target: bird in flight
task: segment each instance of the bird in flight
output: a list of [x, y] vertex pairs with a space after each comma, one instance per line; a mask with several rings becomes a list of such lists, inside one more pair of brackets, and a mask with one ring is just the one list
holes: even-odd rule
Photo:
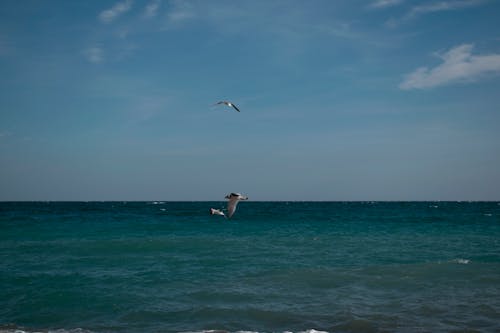
[[225, 212], [220, 211], [222, 210], [211, 208], [210, 210], [210, 214], [213, 215], [218, 215], [226, 217], [224, 213]]
[[235, 212], [238, 202], [244, 200], [248, 200], [248, 197], [244, 196], [239, 193], [230, 193], [232, 194], [228, 194], [225, 198], [229, 200], [228, 203], [227, 209], [228, 211], [228, 218], [231, 218]]
[[238, 202], [244, 200], [248, 200], [248, 197], [244, 196], [239, 193], [231, 193], [225, 196], [225, 198], [229, 200], [228, 202], [227, 209], [227, 216], [222, 210], [218, 209], [210, 208], [210, 214], [213, 215], [217, 215], [224, 216], [227, 220], [227, 218], [231, 218], [235, 212]]
[[240, 112], [240, 110], [232, 103], [228, 101], [219, 101], [218, 103], [214, 104], [214, 106], [217, 105], [224, 104], [235, 109], [236, 111]]

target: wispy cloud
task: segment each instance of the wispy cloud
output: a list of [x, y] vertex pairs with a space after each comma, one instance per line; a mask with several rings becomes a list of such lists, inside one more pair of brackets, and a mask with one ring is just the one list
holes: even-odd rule
[[371, 8], [382, 8], [394, 6], [401, 4], [404, 1], [402, 0], [379, 0], [372, 2], [370, 5]]
[[320, 26], [320, 31], [323, 31], [329, 35], [341, 38], [358, 38], [359, 34], [352, 29], [352, 24], [348, 22], [328, 22], [328, 24], [326, 25]]
[[469, 7], [477, 6], [482, 4], [486, 1], [482, 0], [461, 0], [457, 1], [442, 1], [434, 3], [423, 5], [413, 7], [409, 13], [407, 14], [408, 18], [413, 18], [429, 13], [444, 11], [448, 11], [461, 9]]
[[170, 11], [168, 12], [167, 17], [168, 23], [174, 24], [178, 24], [183, 22], [194, 18], [198, 15], [196, 13], [195, 6], [191, 2], [187, 1], [176, 0], [171, 2], [172, 7]]
[[147, 5], [144, 11], [144, 17], [149, 18], [151, 18], [157, 16], [158, 12], [159, 9], [161, 4], [160, 0], [153, 0]]
[[469, 44], [464, 44], [453, 48], [444, 54], [438, 55], [443, 61], [441, 64], [433, 68], [421, 67], [406, 76], [404, 80], [399, 87], [404, 90], [417, 89], [423, 89], [450, 84], [452, 83], [474, 81], [488, 74], [500, 72], [500, 54], [480, 55], [472, 55], [473, 45]]
[[83, 51], [86, 58], [89, 62], [97, 64], [103, 62], [104, 58], [103, 50], [99, 47], [91, 47]]
[[487, 2], [487, 0], [455, 0], [453, 1], [441, 1], [424, 4], [412, 7], [404, 16], [398, 19], [392, 19], [387, 22], [387, 26], [396, 26], [402, 23], [416, 19], [424, 15], [439, 12], [451, 11], [458, 10], [481, 5]]
[[12, 133], [8, 131], [0, 131], [0, 138], [2, 138], [12, 136]]
[[99, 15], [99, 18], [101, 22], [105, 23], [109, 23], [113, 21], [123, 14], [130, 10], [132, 5], [132, 0], [124, 0], [126, 1], [119, 2], [115, 4], [112, 8], [102, 11]]

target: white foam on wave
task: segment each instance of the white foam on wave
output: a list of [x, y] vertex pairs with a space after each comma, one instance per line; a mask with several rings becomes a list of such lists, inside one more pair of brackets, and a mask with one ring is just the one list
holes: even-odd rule
[[[92, 331], [79, 328], [73, 329], [60, 329], [44, 331], [31, 330], [23, 328], [24, 329], [18, 328], [0, 328], [0, 333], [96, 333]], [[244, 330], [231, 332], [223, 330], [201, 330], [199, 331], [185, 331], [179, 333], [269, 333], [267, 332], [252, 331]], [[326, 331], [322, 331], [314, 329], [308, 329], [310, 330], [292, 332], [294, 331], [285, 331], [281, 333], [330, 333]]]
[[[237, 331], [231, 332], [223, 330], [204, 330], [200, 331], [192, 331], [178, 332], [181, 333], [267, 333], [269, 332], [249, 331]], [[330, 333], [326, 331], [320, 331], [313, 329], [309, 329], [311, 330], [299, 331], [294, 332], [292, 331], [285, 331], [281, 333]]]
[[201, 330], [199, 331], [182, 331], [178, 333], [229, 333], [228, 331], [222, 330]]
[[[15, 327], [17, 326], [9, 327], [0, 327], [0, 333], [95, 333], [95, 332], [88, 330], [80, 328], [70, 329], [58, 329], [46, 330], [40, 331], [27, 329], [23, 327]], [[264, 332], [244, 330], [230, 332], [225, 330], [200, 330], [198, 331], [184, 331], [178, 333], [272, 333], [270, 332]], [[310, 329], [302, 331], [284, 331], [281, 333], [328, 333], [330, 332], [313, 329]]]
[[0, 333], [94, 333], [94, 332], [87, 330], [79, 328], [71, 329], [60, 329], [44, 331], [31, 330], [24, 328], [0, 328]]
[[456, 260], [455, 258], [452, 262], [459, 264], [469, 264], [471, 261], [469, 259], [457, 258]]

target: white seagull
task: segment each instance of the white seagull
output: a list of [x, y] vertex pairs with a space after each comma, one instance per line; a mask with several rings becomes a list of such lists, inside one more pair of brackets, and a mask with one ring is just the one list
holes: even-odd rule
[[248, 200], [248, 197], [244, 196], [239, 193], [232, 193], [228, 195], [225, 198], [229, 200], [227, 209], [228, 211], [228, 218], [231, 218], [235, 211], [237, 206], [238, 202], [244, 200]]
[[211, 208], [210, 210], [210, 214], [213, 215], [218, 215], [226, 217], [224, 213], [225, 212], [220, 211], [222, 210]]
[[240, 112], [240, 110], [232, 103], [228, 101], [219, 101], [218, 103], [214, 104], [214, 106], [217, 105], [224, 104], [235, 109], [236, 111]]

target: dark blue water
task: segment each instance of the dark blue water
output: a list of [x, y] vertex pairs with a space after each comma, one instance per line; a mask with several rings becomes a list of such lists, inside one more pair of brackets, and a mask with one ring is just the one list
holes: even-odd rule
[[0, 203], [0, 332], [28, 331], [89, 332], [197, 332], [210, 330], [268, 332], [417, 332], [500, 332], [500, 204], [495, 202], [478, 203], [460, 202], [291, 202], [241, 202], [232, 220], [207, 214], [210, 207], [222, 207], [220, 202], [123, 202], [49, 203]]

